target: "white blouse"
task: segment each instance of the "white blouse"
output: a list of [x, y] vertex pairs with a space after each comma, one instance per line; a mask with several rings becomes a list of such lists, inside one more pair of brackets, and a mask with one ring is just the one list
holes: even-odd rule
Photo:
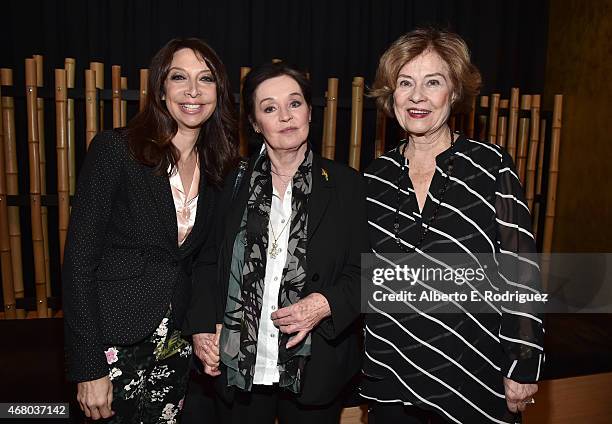
[[169, 178], [177, 218], [178, 236], [178, 246], [180, 247], [186, 239], [191, 231], [195, 222], [199, 192], [199, 183], [200, 179], [199, 160], [195, 167], [190, 188], [188, 193], [185, 192], [178, 170], [171, 174]]

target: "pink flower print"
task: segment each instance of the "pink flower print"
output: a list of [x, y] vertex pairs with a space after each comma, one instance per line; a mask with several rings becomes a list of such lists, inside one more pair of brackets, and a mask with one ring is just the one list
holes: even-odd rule
[[116, 348], [112, 347], [110, 348], [104, 352], [106, 356], [107, 362], [109, 365], [113, 363], [118, 361], [118, 351]]
[[184, 398], [182, 398], [178, 403], [178, 409], [181, 410], [182, 410], [184, 401]]

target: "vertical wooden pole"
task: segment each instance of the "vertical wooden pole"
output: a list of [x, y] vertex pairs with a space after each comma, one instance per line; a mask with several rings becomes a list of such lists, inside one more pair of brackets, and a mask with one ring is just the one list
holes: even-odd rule
[[[6, 186], [6, 193], [9, 195], [19, 195], [19, 189], [16, 133], [15, 122], [15, 112], [14, 100], [12, 96], [1, 96], [2, 118], [4, 137], [4, 146], [3, 146], [5, 162]], [[14, 298], [19, 299], [24, 297], [21, 232], [19, 206], [9, 206], [8, 211], [9, 239], [10, 243], [12, 266], [12, 274], [14, 290]], [[13, 74], [11, 69], [3, 68], [0, 71], [0, 85], [13, 87]], [[26, 314], [24, 309], [17, 309], [16, 314], [17, 318], [25, 318]]]
[[[8, 211], [6, 194], [6, 182], [4, 150], [5, 139], [4, 141], [3, 119], [0, 119], [0, 267], [2, 279], [2, 289], [4, 304], [4, 319], [14, 319], [17, 317], [16, 313], [15, 290], [13, 280], [12, 263], [10, 246], [9, 225]], [[2, 116], [2, 105], [0, 102], [0, 116]], [[0, 85], [0, 98], [2, 89]]]
[[510, 106], [509, 110], [508, 129], [507, 150], [510, 155], [515, 162], [518, 155], [516, 151], [517, 147], [516, 140], [517, 142], [517, 129], [519, 113], [519, 88], [512, 88], [511, 91]]
[[[519, 118], [518, 129], [518, 140], [516, 154], [516, 162], [517, 172], [520, 180], [523, 185], [525, 184], [526, 172], [527, 152], [529, 136], [529, 124], [530, 118], [524, 116]], [[520, 110], [524, 114], [531, 110], [531, 95], [522, 95], [521, 97]]]
[[324, 136], [322, 147], [322, 156], [328, 159], [333, 160], [335, 156], [336, 130], [337, 112], [338, 82], [339, 84], [338, 78], [328, 78], [328, 83], [326, 101]]
[[149, 71], [148, 69], [140, 69], [140, 81], [139, 104], [139, 111], [143, 110], [145, 105], [147, 94], [148, 81]]
[[364, 82], [364, 77], [354, 77], [352, 84], [352, 97], [351, 120], [349, 155], [349, 166], [357, 170], [360, 170], [360, 159], [362, 139], [363, 104]]
[[[498, 119], [498, 123], [496, 128], [497, 134], [496, 141], [495, 143], [501, 147], [505, 147], [507, 139], [507, 124], [508, 118], [503, 114], [499, 114]], [[498, 111], [507, 111], [509, 103], [507, 99], [501, 99], [499, 102], [499, 106]]]
[[542, 194], [543, 172], [544, 151], [546, 142], [546, 119], [541, 119], [540, 124], [540, 128], [537, 171], [536, 180], [536, 193], [539, 197], [539, 201], [534, 203], [533, 226], [534, 235], [536, 239], [540, 229], [539, 225], [542, 200]]
[[[76, 171], [75, 134], [75, 118], [74, 99], [67, 98], [67, 123], [68, 127], [67, 138], [67, 144], [69, 159], [69, 175], [70, 193], [72, 196], [75, 192], [76, 184]], [[66, 72], [67, 88], [71, 89], [75, 88], [76, 63], [74, 58], [65, 58], [65, 68]]]
[[95, 77], [95, 72], [91, 70], [85, 70], [85, 104], [86, 126], [86, 145], [87, 149], [98, 131], [98, 123], [97, 114], [98, 110], [97, 93]]
[[246, 76], [250, 71], [250, 67], [241, 67], [240, 70], [240, 106], [239, 139], [239, 152], [241, 157], [248, 157], [248, 140], [246, 135], [244, 131], [244, 127], [247, 119], [247, 114], [244, 108], [244, 100], [242, 97], [243, 83]]
[[500, 94], [496, 93], [493, 93], [490, 98], [491, 98], [489, 114], [489, 128], [488, 139], [491, 144], [495, 144], [497, 140], [497, 132], [498, 114], [500, 98]]
[[386, 129], [387, 118], [385, 114], [382, 110], [378, 109], [377, 110], [376, 128], [375, 145], [375, 159], [382, 155], [385, 151]]
[[554, 102], [553, 115], [551, 128], [551, 144], [549, 166], [545, 222], [544, 231], [543, 252], [547, 253], [551, 253], [556, 203], [556, 193], [558, 182], [560, 142], [560, 138], [562, 122], [562, 95], [555, 95]]
[[[37, 110], [38, 128], [39, 134], [38, 139], [39, 143], [40, 173], [40, 192], [42, 196], [47, 194], [46, 142], [45, 135], [44, 98], [36, 98]], [[41, 206], [41, 211], [43, 234], [43, 240], [45, 264], [45, 278], [47, 298], [51, 297], [51, 286], [49, 240], [48, 221], [48, 208], [45, 206]], [[44, 87], [43, 74], [43, 57], [40, 55], [33, 55], [36, 66], [36, 83], [38, 89]], [[47, 312], [51, 315], [51, 309]]]
[[490, 141], [488, 137], [487, 131], [488, 123], [488, 115], [485, 110], [489, 107], [489, 96], [481, 96], [480, 101], [480, 107], [482, 110], [481, 114], [478, 117], [478, 137], [477, 137], [479, 141]]
[[121, 67], [118, 65], [113, 65], [111, 74], [112, 76], [112, 104], [113, 128], [117, 128], [121, 126]]
[[38, 123], [36, 105], [37, 94], [36, 77], [36, 65], [34, 59], [25, 59], [26, 75], [26, 92], [29, 160], [30, 170], [30, 192], [32, 236], [34, 263], [34, 275], [38, 318], [44, 318], [48, 317], [47, 302], [46, 277], [41, 202], [41, 184], [38, 130]]
[[66, 71], [62, 69], [55, 69], [55, 77], [56, 133], [57, 173], [58, 213], [58, 221], [60, 252], [60, 264], [63, 264], [65, 243], [68, 227], [70, 208], [69, 198], [70, 194], [69, 173], [68, 134], [67, 111], [67, 86]]
[[[122, 99], [120, 105], [120, 126], [124, 128], [127, 124], [127, 101]], [[122, 91], [128, 89], [127, 78], [128, 77], [121, 77], [120, 81], [121, 89]]]
[[532, 95], [531, 107], [530, 130], [530, 140], [529, 144], [527, 165], [526, 182], [526, 199], [529, 210], [533, 212], [533, 207], [535, 192], [535, 185], [537, 161], [539, 136], [540, 110], [540, 95]]
[[[99, 62], [90, 62], [90, 69], [95, 72], [95, 88], [99, 90], [104, 90], [104, 64]], [[103, 99], [99, 99], [99, 109], [97, 114], [99, 125], [98, 124], [99, 131], [103, 131], [105, 126], [104, 123], [104, 111], [105, 107]]]

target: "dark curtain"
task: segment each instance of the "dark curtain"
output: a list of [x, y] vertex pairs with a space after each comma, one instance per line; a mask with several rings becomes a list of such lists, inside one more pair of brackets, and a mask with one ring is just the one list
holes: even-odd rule
[[423, 1], [401, 0], [221, 0], [176, 0], [172, 1], [128, 0], [91, 1], [75, 0], [4, 1], [0, 29], [2, 48], [0, 66], [22, 69], [24, 58], [36, 54], [45, 55], [46, 80], [50, 81], [53, 67], [63, 67], [64, 57], [75, 57], [77, 61], [77, 84], [82, 86], [83, 70], [92, 59], [106, 63], [106, 81], [110, 81], [110, 64], [121, 64], [131, 87], [137, 87], [138, 69], [147, 66], [152, 56], [168, 39], [179, 36], [198, 36], [209, 42], [225, 61], [235, 87], [240, 66], [248, 66], [275, 58], [281, 58], [308, 70], [311, 74], [315, 93], [323, 93], [328, 76], [340, 77], [342, 95], [350, 94], [349, 78], [359, 75], [371, 83], [380, 54], [395, 38], [417, 26], [436, 25], [456, 31], [466, 39], [472, 51], [473, 59], [484, 75], [485, 91], [500, 89], [505, 92], [514, 85], [533, 92], [542, 92], [546, 53], [548, 0], [433, 0]]

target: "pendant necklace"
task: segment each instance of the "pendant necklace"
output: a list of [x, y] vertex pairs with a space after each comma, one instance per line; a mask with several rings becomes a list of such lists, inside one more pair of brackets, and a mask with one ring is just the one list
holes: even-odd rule
[[278, 255], [281, 251], [278, 246], [278, 241], [280, 237], [283, 233], [290, 221], [290, 219], [287, 219], [287, 220], [277, 237], [274, 233], [274, 229], [272, 224], [270, 221], [270, 228], [272, 235], [273, 240], [270, 248], [268, 252], [270, 256], [272, 259], [276, 259]]
[[[281, 230], [277, 237], [275, 234], [273, 226], [271, 221], [270, 224], [270, 228], [272, 236], [272, 242], [270, 247], [268, 251], [269, 254], [272, 259], [276, 259], [278, 255], [281, 251], [278, 246], [278, 241], [281, 236], [289, 223], [291, 219], [287, 219], [287, 221]], [[288, 175], [283, 175], [278, 173], [271, 169], [271, 172], [279, 177], [279, 179], [285, 188], [290, 182], [293, 177]], [[289, 177], [289, 181], [284, 181], [280, 176]]]

